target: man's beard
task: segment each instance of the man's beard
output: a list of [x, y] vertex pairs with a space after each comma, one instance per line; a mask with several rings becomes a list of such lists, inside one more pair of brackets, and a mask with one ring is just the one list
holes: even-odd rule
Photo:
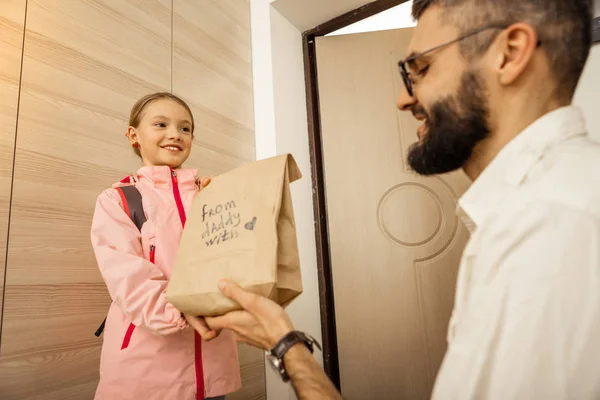
[[411, 168], [420, 175], [429, 175], [447, 173], [461, 168], [471, 156], [476, 145], [488, 136], [490, 131], [488, 121], [488, 102], [485, 96], [485, 86], [478, 75], [471, 71], [465, 71], [462, 76], [458, 94], [446, 98], [434, 103], [429, 114], [419, 105], [415, 106], [413, 114], [427, 116], [424, 136], [420, 142], [414, 144], [409, 148], [408, 161]]

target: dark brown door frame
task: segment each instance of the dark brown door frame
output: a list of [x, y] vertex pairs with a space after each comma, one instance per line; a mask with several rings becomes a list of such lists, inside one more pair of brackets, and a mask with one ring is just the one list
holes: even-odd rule
[[315, 46], [315, 37], [323, 36], [349, 25], [403, 3], [408, 0], [377, 0], [335, 18], [303, 33], [303, 45], [308, 122], [309, 142], [313, 188], [313, 196], [318, 276], [320, 308], [323, 346], [324, 370], [337, 388], [341, 388], [340, 381], [333, 285], [326, 208], [321, 133], [319, 98]]
[[594, 17], [593, 26], [593, 42], [596, 43], [600, 43], [600, 16], [599, 16], [595, 18]]

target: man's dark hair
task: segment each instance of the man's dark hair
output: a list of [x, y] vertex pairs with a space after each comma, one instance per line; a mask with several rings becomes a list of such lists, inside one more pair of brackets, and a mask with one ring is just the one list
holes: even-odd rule
[[[561, 100], [571, 100], [588, 57], [592, 41], [593, 0], [413, 0], [412, 16], [417, 21], [430, 6], [440, 6], [443, 20], [458, 27], [462, 33], [493, 23], [508, 24], [519, 22], [527, 23], [535, 29], [547, 54], [550, 64], [550, 69], [556, 78], [558, 95]], [[473, 36], [461, 42], [461, 53], [469, 60], [476, 58], [484, 53], [495, 36], [493, 32]]]

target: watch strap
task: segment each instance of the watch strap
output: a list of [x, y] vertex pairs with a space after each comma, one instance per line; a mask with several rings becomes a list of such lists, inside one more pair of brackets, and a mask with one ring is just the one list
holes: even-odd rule
[[313, 343], [313, 339], [304, 333], [299, 331], [292, 331], [285, 336], [272, 348], [270, 352], [273, 357], [280, 359], [282, 359], [290, 348], [299, 343], [304, 343], [311, 352], [312, 353], [314, 352]]
[[286, 353], [294, 346], [299, 343], [303, 343], [313, 354], [315, 345], [321, 350], [320, 344], [314, 338], [307, 334], [299, 331], [292, 331], [282, 338], [266, 355], [273, 366], [279, 373], [284, 382], [289, 382], [289, 376], [286, 371], [283, 359]]

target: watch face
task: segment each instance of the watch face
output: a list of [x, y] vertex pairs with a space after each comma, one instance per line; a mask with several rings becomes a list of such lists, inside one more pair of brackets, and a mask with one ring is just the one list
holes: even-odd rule
[[268, 359], [269, 363], [274, 370], [278, 373], [280, 373], [281, 367], [281, 360], [280, 360], [274, 356], [269, 352], [266, 352], [266, 358]]

